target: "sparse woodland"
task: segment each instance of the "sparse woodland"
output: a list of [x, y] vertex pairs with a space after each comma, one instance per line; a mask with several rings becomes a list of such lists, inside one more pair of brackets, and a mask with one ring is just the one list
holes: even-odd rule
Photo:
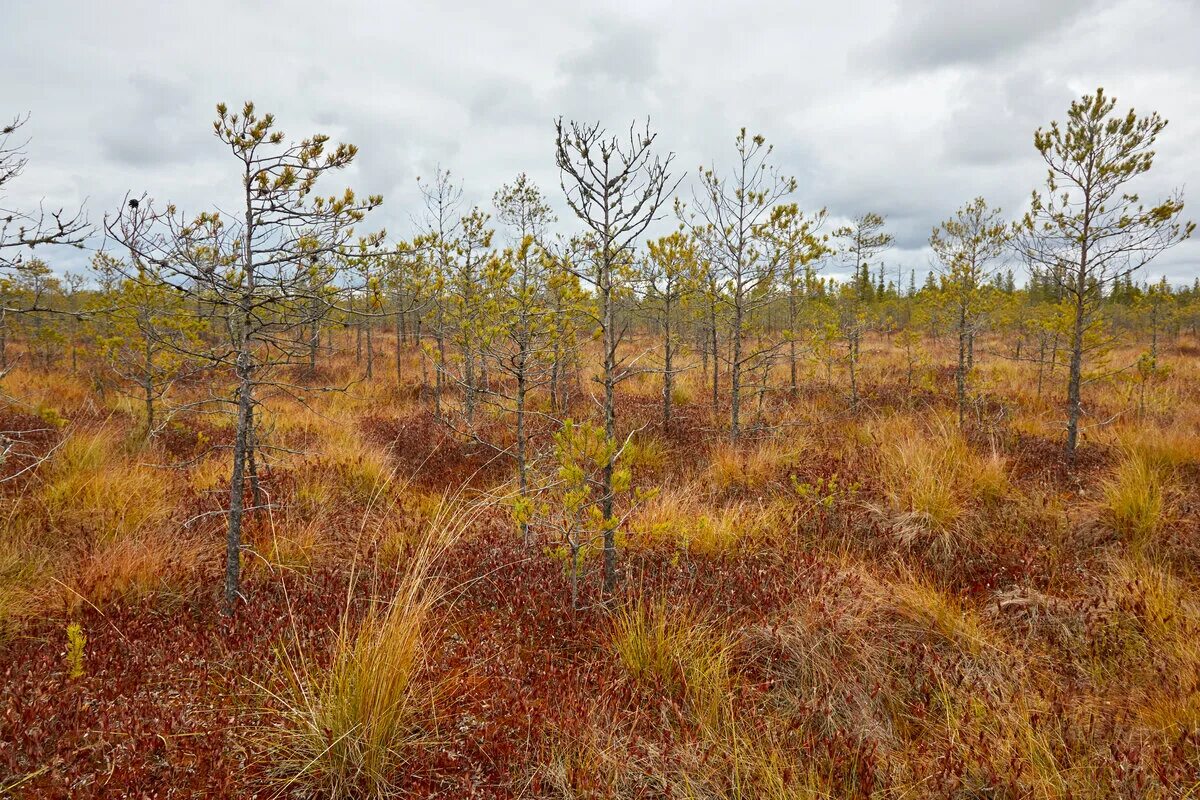
[[[1135, 114], [1097, 90], [1031, 135], [1046, 168], [1024, 209], [1000, 209], [968, 196], [929, 235], [934, 263], [896, 270], [887, 216], [867, 207], [849, 219], [796, 204], [797, 180], [780, 169], [767, 139], [743, 129], [699, 172], [680, 165], [648, 122], [617, 129], [563, 119], [545, 133], [561, 184], [543, 187], [518, 174], [483, 207], [466, 206], [463, 177], [442, 169], [422, 180], [414, 231], [403, 242], [372, 221], [383, 199], [344, 188], [355, 146], [294, 133], [255, 106], [218, 107], [212, 130], [239, 205], [188, 209], [142, 194], [99, 212], [9, 209], [5, 189], [23, 178], [28, 119], [16, 118], [0, 138], [0, 792], [18, 797], [1041, 798], [1184, 798], [1200, 793], [1200, 282], [1173, 286], [1155, 275], [1153, 259], [1192, 234], [1181, 195], [1138, 197], [1157, 147], [1180, 147], [1157, 114]], [[64, 248], [93, 248], [85, 275], [55, 267]]]

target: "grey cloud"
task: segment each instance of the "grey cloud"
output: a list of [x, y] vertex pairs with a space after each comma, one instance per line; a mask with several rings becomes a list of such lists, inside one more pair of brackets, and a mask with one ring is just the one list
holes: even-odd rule
[[497, 79], [484, 79], [481, 86], [473, 91], [468, 102], [468, 110], [472, 120], [480, 124], [512, 127], [545, 124], [541, 106], [532, 88], [523, 82]]
[[943, 142], [948, 160], [966, 166], [988, 166], [1005, 164], [1020, 160], [1031, 153], [1033, 132], [1061, 114], [1077, 96], [1065, 84], [1030, 69], [1023, 68], [1002, 76], [980, 75], [965, 81], [953, 101], [953, 110], [946, 125]]
[[[1009, 4], [914, 0], [848, 0], [800, 7], [786, 0], [763, 0], [751, 15], [733, 4], [680, 7], [654, 1], [616, 13], [598, 7], [464, 1], [453, 6], [419, 1], [400, 7], [351, 2], [332, 18], [316, 0], [296, 0], [284, 16], [266, 6], [216, 0], [202, 6], [158, 5], [128, 13], [74, 0], [51, 0], [51, 6], [19, 5], [5, 12], [5, 28], [20, 32], [0, 54], [7, 112], [32, 111], [29, 170], [8, 196], [15, 205], [73, 206], [86, 199], [96, 220], [128, 190], [146, 190], [189, 211], [233, 204], [237, 169], [210, 133], [213, 103], [254, 98], [294, 138], [320, 131], [360, 146], [355, 166], [320, 189], [384, 193], [385, 204], [368, 223], [405, 237], [422, 213], [414, 178], [448, 166], [464, 181], [466, 203], [487, 206], [496, 186], [526, 171], [557, 208], [563, 233], [576, 229], [561, 200], [553, 154], [553, 120], [559, 116], [601, 122], [613, 133], [649, 116], [661, 152], [674, 151], [685, 200], [699, 164], [729, 169], [734, 135], [742, 125], [767, 137], [781, 172], [798, 177], [797, 203], [841, 218], [871, 210], [886, 214], [898, 241], [887, 264], [925, 270], [929, 229], [977, 194], [1017, 216], [1046, 173], [1031, 143], [1033, 130], [1063, 116], [1070, 100], [1099, 84], [1139, 111], [1157, 110], [1172, 121], [1159, 143], [1157, 164], [1139, 190], [1156, 198], [1178, 185], [1200, 187], [1200, 159], [1189, 145], [1200, 136], [1200, 57], [1192, 41], [1200, 13], [1194, 0], [1019, 0]], [[1149, 271], [1181, 279], [1200, 273], [1200, 241], [1173, 250]], [[87, 257], [73, 252], [46, 254], [63, 262]], [[215, 50], [210, 32], [220, 30], [222, 48]]]
[[882, 39], [872, 44], [872, 57], [885, 66], [902, 69], [922, 69], [956, 65], [984, 63], [1029, 47], [1035, 42], [1049, 38], [1078, 18], [1085, 10], [1096, 5], [1096, 0], [1002, 0], [998, 2], [964, 2], [960, 0], [902, 0], [895, 9], [891, 27]]
[[646, 26], [622, 21], [604, 22], [593, 20], [591, 24], [591, 41], [583, 48], [569, 52], [560, 62], [562, 72], [570, 78], [592, 82], [613, 82], [626, 85], [640, 83], [655, 75], [658, 69], [654, 45], [655, 35], [653, 30]]
[[127, 79], [128, 90], [117, 102], [105, 109], [99, 140], [103, 155], [120, 164], [135, 167], [161, 167], [186, 161], [195, 155], [198, 146], [207, 137], [188, 116], [190, 94], [185, 84], [143, 74], [136, 74]]

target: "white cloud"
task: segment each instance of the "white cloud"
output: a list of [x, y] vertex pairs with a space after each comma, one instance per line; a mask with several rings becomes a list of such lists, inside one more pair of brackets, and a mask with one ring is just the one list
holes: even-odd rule
[[[769, 138], [783, 171], [800, 178], [799, 202], [844, 218], [870, 209], [889, 215], [898, 243], [887, 262], [925, 271], [928, 229], [978, 194], [1016, 214], [1045, 173], [1031, 142], [1034, 129], [1064, 115], [1069, 100], [1098, 85], [1139, 110], [1157, 110], [1172, 121], [1159, 143], [1159, 161], [1141, 191], [1152, 198], [1180, 185], [1200, 188], [1200, 159], [1190, 145], [1200, 136], [1200, 55], [1194, 45], [1200, 14], [1192, 0], [1083, 0], [982, 4], [932, 0], [850, 0], [826, 5], [773, 1], [753, 5], [601, 2], [587, 7], [536, 3], [293, 3], [105, 4], [65, 1], [5, 9], [6, 46], [0, 52], [6, 115], [30, 111], [30, 166], [9, 199], [20, 204], [74, 205], [85, 199], [95, 221], [128, 191], [145, 191], [189, 209], [228, 204], [236, 193], [236, 175], [210, 129], [215, 102], [253, 99], [296, 138], [319, 130], [360, 145], [358, 164], [334, 181], [386, 196], [375, 223], [403, 236], [421, 212], [414, 177], [447, 166], [465, 181], [467, 203], [487, 204], [495, 187], [524, 170], [558, 201], [558, 179], [553, 160], [553, 119], [559, 115], [600, 121], [615, 131], [648, 116], [681, 171], [729, 164], [734, 134], [742, 125]], [[1200, 273], [1200, 242], [1172, 250], [1150, 270], [1180, 280]], [[52, 254], [69, 265], [78, 255]]]

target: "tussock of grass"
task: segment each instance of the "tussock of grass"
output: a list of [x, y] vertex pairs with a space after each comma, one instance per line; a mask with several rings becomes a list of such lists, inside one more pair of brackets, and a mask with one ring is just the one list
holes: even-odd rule
[[839, 796], [817, 772], [817, 764], [808, 759], [797, 759], [795, 754], [780, 746], [776, 732], [730, 723], [716, 729], [703, 729], [694, 740], [666, 748], [631, 739], [619, 732], [622, 722], [618, 720], [589, 726], [581, 736], [555, 741], [547, 749], [536, 771], [541, 796], [566, 800], [585, 798], [630, 798], [655, 797], [706, 800], [710, 798], [754, 798], [758, 800], [815, 800]]
[[134, 535], [163, 524], [170, 515], [173, 505], [170, 476], [164, 471], [132, 461], [120, 450], [116, 435], [109, 430], [102, 429], [92, 432], [76, 432], [55, 452], [46, 468], [46, 482], [40, 495], [52, 525], [62, 528], [80, 528], [102, 539]]
[[703, 494], [695, 487], [664, 488], [635, 513], [630, 525], [629, 545], [666, 544], [693, 555], [718, 555], [763, 545], [779, 534], [782, 524], [780, 508], [773, 504], [763, 504], [743, 500], [715, 507], [703, 501]]
[[1089, 651], [1093, 676], [1099, 681], [1118, 682], [1136, 693], [1136, 712], [1148, 730], [1170, 737], [1195, 728], [1200, 719], [1200, 597], [1195, 588], [1173, 573], [1168, 567], [1137, 554], [1114, 560], [1105, 577], [1105, 596], [1098, 605], [1101, 614], [1088, 631], [1093, 640]]
[[330, 479], [353, 499], [361, 503], [375, 503], [387, 492], [394, 471], [385, 452], [367, 444], [358, 436], [347, 433], [328, 442], [318, 463], [318, 470], [325, 473], [319, 480], [326, 481]]
[[5, 393], [42, 412], [45, 419], [52, 412], [70, 418], [72, 414], [92, 401], [91, 387], [79, 376], [74, 376], [61, 370], [45, 371], [22, 366], [16, 366], [7, 371], [4, 377]]
[[977, 613], [966, 607], [957, 599], [927, 582], [916, 577], [890, 585], [896, 613], [903, 626], [914, 632], [935, 634], [957, 649], [975, 656], [988, 649], [998, 651], [994, 636]]
[[1200, 437], [1196, 433], [1196, 429], [1187, 423], [1177, 423], [1166, 427], [1149, 424], [1129, 428], [1119, 433], [1119, 440], [1131, 456], [1140, 458], [1150, 465], [1163, 470], [1171, 470], [1190, 464], [1200, 464]]
[[311, 566], [319, 553], [329, 544], [327, 530], [330, 523], [328, 508], [319, 506], [308, 508], [301, 506], [270, 510], [268, 529], [256, 549], [273, 567], [290, 570], [304, 570]]
[[299, 639], [279, 648], [274, 685], [268, 688], [277, 720], [257, 731], [271, 755], [271, 770], [280, 782], [279, 791], [284, 795], [298, 789], [334, 798], [382, 798], [394, 791], [405, 764], [418, 755], [420, 744], [429, 738], [429, 729], [442, 688], [423, 673], [434, 609], [443, 597], [445, 588], [436, 577], [436, 565], [474, 519], [475, 510], [457, 510], [447, 503], [409, 559], [396, 592], [386, 601], [372, 604], [362, 621], [355, 625], [345, 612], [328, 663], [305, 651]]
[[113, 602], [137, 600], [172, 587], [176, 578], [182, 578], [202, 560], [203, 547], [195, 538], [177, 533], [149, 530], [97, 541], [84, 555], [68, 577], [65, 600], [68, 607], [76, 608], [85, 601], [96, 608]]
[[639, 435], [634, 437], [624, 448], [620, 456], [621, 463], [632, 469], [653, 471], [661, 469], [666, 464], [667, 454], [665, 449], [660, 441], [648, 436]]
[[1128, 539], [1136, 549], [1153, 543], [1162, 528], [1166, 514], [1166, 477], [1163, 469], [1144, 456], [1137, 453], [1130, 453], [1116, 467], [1103, 486], [1105, 517], [1114, 530]]
[[0, 534], [0, 644], [17, 630], [24, 621], [36, 613], [40, 604], [38, 595], [44, 591], [49, 564], [48, 556], [34, 543], [29, 541], [13, 528], [7, 527]]
[[772, 482], [786, 479], [787, 470], [800, 448], [798, 442], [791, 447], [773, 440], [756, 444], [734, 445], [724, 442], [714, 447], [710, 455], [710, 461], [706, 476], [706, 483], [719, 492], [737, 491], [750, 492], [762, 490]]
[[728, 705], [730, 686], [729, 668], [731, 643], [707, 620], [688, 606], [670, 606], [663, 600], [652, 602], [637, 600], [614, 614], [611, 643], [627, 673], [637, 683], [650, 688], [662, 690], [682, 701], [693, 716], [704, 724], [717, 725]]
[[885, 495], [892, 510], [906, 523], [934, 533], [953, 530], [972, 504], [994, 504], [1007, 497], [1011, 489], [1005, 459], [995, 450], [983, 456], [971, 448], [956, 427], [942, 420], [926, 431], [905, 418], [893, 417], [877, 424], [872, 430], [879, 454], [880, 477]]
[[204, 459], [193, 465], [189, 472], [189, 483], [197, 493], [205, 494], [223, 491], [228, 493], [230, 478], [230, 466], [228, 458], [213, 456]]

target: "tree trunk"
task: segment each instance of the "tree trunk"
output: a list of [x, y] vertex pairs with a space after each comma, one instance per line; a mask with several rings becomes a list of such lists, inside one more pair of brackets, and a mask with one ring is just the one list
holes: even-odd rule
[[[525, 411], [527, 387], [525, 348], [522, 344], [517, 373], [516, 418], [516, 427], [519, 491], [523, 503], [528, 503], [529, 493], [528, 487], [527, 448], [525, 421]], [[529, 512], [528, 508], [522, 508], [521, 536], [525, 546], [531, 545], [530, 528], [526, 517]]]
[[731, 438], [733, 442], [737, 442], [740, 435], [741, 368], [743, 305], [740, 287], [735, 298], [731, 348], [732, 348], [731, 363]]
[[857, 408], [859, 403], [859, 398], [857, 378], [857, 366], [859, 350], [859, 339], [861, 334], [857, 329], [851, 333], [849, 348], [849, 374], [851, 386], [851, 408]]
[[960, 305], [958, 323], [958, 356], [956, 374], [956, 389], [958, 412], [958, 420], [960, 428], [964, 426], [965, 418], [966, 394], [966, 383], [968, 336], [965, 306]]
[[402, 376], [402, 351], [405, 339], [404, 318], [404, 313], [402, 310], [397, 312], [395, 323], [396, 323], [395, 371], [396, 383], [399, 388]]
[[153, 353], [148, 331], [143, 334], [146, 338], [144, 343], [143, 384], [145, 409], [147, 421], [147, 437], [153, 436], [154, 427], [154, 404]]
[[1085, 220], [1080, 243], [1080, 261], [1075, 283], [1075, 316], [1072, 334], [1068, 387], [1068, 417], [1066, 451], [1068, 465], [1072, 470], [1075, 466], [1078, 437], [1078, 428], [1082, 410], [1081, 398], [1082, 364], [1088, 284], [1090, 197], [1085, 197], [1083, 216]]
[[238, 413], [233, 455], [233, 462], [230, 487], [230, 503], [226, 541], [226, 559], [224, 605], [224, 613], [228, 616], [234, 615], [237, 600], [240, 594], [240, 563], [241, 535], [244, 505], [244, 475], [249, 435], [252, 384], [249, 377], [249, 354], [244, 350], [238, 359], [238, 370], [240, 381], [238, 392]]
[[445, 382], [444, 374], [446, 357], [444, 327], [444, 308], [439, 298], [436, 315], [437, 325], [436, 337], [437, 353], [437, 360], [435, 366], [435, 387], [434, 391], [435, 407], [435, 416], [440, 419], [442, 415], [442, 409], [441, 400]]
[[668, 295], [665, 299], [664, 316], [664, 369], [663, 392], [663, 431], [669, 431], [671, 422], [671, 410], [673, 386], [673, 381], [671, 313], [671, 303]]
[[[614, 312], [612, 298], [612, 254], [606, 252], [603, 256], [604, 262], [599, 289], [603, 321], [604, 373], [604, 388], [605, 396], [604, 407], [606, 439], [612, 443], [615, 439], [615, 360], [616, 338]], [[606, 596], [612, 594], [616, 585], [616, 559], [615, 528], [612, 523], [614, 503], [613, 481], [614, 473], [614, 455], [609, 455], [603, 469], [602, 480], [603, 547], [604, 559], [603, 589]]]
[[715, 295], [710, 308], [710, 327], [712, 362], [711, 403], [714, 416], [718, 413], [719, 405], [719, 369], [718, 346], [718, 338]]
[[374, 355], [373, 346], [372, 327], [371, 320], [366, 320], [366, 377], [369, 379], [373, 378], [373, 365]]
[[798, 393], [797, 366], [796, 330], [797, 314], [797, 302], [793, 279], [789, 294], [789, 314], [788, 321], [789, 329], [788, 333], [789, 343], [790, 391], [792, 396], [796, 397]]
[[252, 516], [263, 504], [258, 468], [256, 431], [253, 402], [249, 410], [247, 437], [246, 459], [248, 475], [251, 488], [251, 496], [252, 502], [250, 511]]
[[1084, 309], [1083, 294], [1079, 293], [1076, 305], [1076, 317], [1073, 328], [1068, 385], [1068, 417], [1066, 447], [1066, 454], [1069, 467], [1074, 468], [1078, 437], [1078, 428], [1082, 410], [1081, 399], [1081, 384], [1084, 320]]

